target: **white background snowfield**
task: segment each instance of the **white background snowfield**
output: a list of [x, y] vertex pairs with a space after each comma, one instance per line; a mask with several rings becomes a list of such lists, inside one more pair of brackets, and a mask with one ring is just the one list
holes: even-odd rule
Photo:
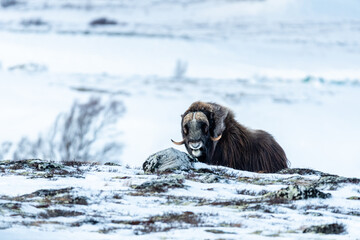
[[355, 0], [337, 1], [314, 0], [219, 1], [211, 0], [144, 1], [80, 0], [76, 1], [20, 0], [2, 0], [0, 10], [0, 88], [2, 116], [0, 120], [1, 132], [0, 140], [16, 143], [23, 136], [35, 137], [52, 125], [58, 113], [68, 111], [75, 98], [86, 101], [90, 95], [117, 98], [125, 103], [126, 113], [119, 121], [116, 128], [120, 133], [114, 137], [124, 145], [122, 154], [114, 156], [112, 161], [139, 167], [147, 156], [171, 145], [170, 139], [180, 139], [180, 116], [193, 101], [199, 100], [216, 102], [229, 107], [235, 112], [238, 121], [249, 127], [269, 131], [283, 147], [293, 167], [308, 167], [338, 174], [357, 177], [360, 170], [359, 128], [360, 112], [358, 108], [360, 101], [360, 31], [359, 2]]

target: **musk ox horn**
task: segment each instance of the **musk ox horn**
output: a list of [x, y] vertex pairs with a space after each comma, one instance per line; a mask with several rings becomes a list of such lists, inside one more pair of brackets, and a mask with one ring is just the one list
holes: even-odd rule
[[210, 137], [212, 141], [215, 141], [213, 142], [220, 140], [222, 136], [223, 135], [219, 135], [219, 136], [215, 138], [216, 137]]
[[199, 120], [205, 122], [209, 127], [209, 122], [207, 117], [204, 113], [200, 111], [195, 111], [197, 112], [191, 112], [184, 116], [183, 121], [183, 127], [189, 122], [192, 120]]
[[177, 145], [183, 145], [185, 142], [185, 140], [180, 141], [182, 142], [177, 142], [171, 139], [172, 142]]

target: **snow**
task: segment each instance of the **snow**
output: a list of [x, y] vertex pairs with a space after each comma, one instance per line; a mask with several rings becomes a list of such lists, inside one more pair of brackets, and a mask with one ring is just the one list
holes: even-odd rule
[[[360, 167], [360, 125], [360, 33], [359, 0], [304, 0], [230, 1], [222, 0], [132, 1], [92, 0], [67, 1], [25, 0], [26, 4], [0, 9], [0, 108], [2, 112], [0, 120], [0, 142], [9, 141], [16, 143], [24, 136], [34, 138], [47, 131], [59, 113], [69, 110], [74, 100], [86, 101], [92, 95], [120, 100], [125, 104], [126, 112], [118, 121], [112, 136], [125, 145], [122, 154], [115, 157], [122, 166], [140, 167], [147, 157], [155, 152], [170, 147], [185, 151], [184, 147], [172, 146], [170, 139], [181, 140], [180, 127], [180, 116], [194, 100], [219, 102], [233, 110], [239, 122], [254, 129], [262, 129], [271, 133], [284, 149], [293, 167], [305, 167], [350, 177], [359, 177]], [[115, 189], [122, 190], [133, 184], [140, 184], [147, 179], [128, 180], [118, 184], [117, 180], [111, 180], [116, 174], [90, 173], [85, 178], [89, 184], [84, 187], [82, 179], [72, 178], [53, 181], [15, 176], [1, 176], [0, 195], [14, 196], [33, 192], [39, 189], [73, 186], [82, 188], [90, 194], [94, 191]], [[223, 188], [221, 184], [213, 183], [214, 192], [207, 192], [201, 183], [189, 182], [190, 189], [170, 190], [173, 195], [194, 196], [198, 194], [215, 198], [232, 196], [237, 189], [248, 189], [245, 184]], [[0, 233], [3, 239], [23, 239], [30, 234], [46, 240], [47, 233], [33, 228], [14, 227]], [[351, 186], [333, 194], [333, 199], [324, 201], [338, 207], [358, 208], [356, 201], [344, 201], [344, 197], [356, 192]], [[61, 236], [52, 236], [62, 239], [66, 237], [104, 239], [118, 238], [116, 234], [103, 235], [98, 233], [64, 231]], [[191, 230], [173, 230], [165, 235], [157, 233], [152, 237], [192, 239]], [[90, 27], [89, 22], [104, 16], [120, 23], [114, 26]], [[188, 64], [183, 78], [174, 79], [177, 62]], [[141, 208], [123, 209], [139, 216], [150, 212], [145, 202]], [[269, 237], [248, 234], [247, 229], [237, 229], [236, 233], [249, 239], [260, 239]], [[313, 219], [304, 216], [289, 218], [298, 227]], [[358, 235], [354, 217], [347, 220], [348, 231]], [[28, 27], [23, 21], [41, 19], [46, 25]], [[77, 91], [76, 88], [103, 89], [104, 93]], [[212, 238], [215, 234], [202, 231], [202, 238]], [[130, 230], [123, 230], [123, 236], [134, 238]], [[242, 176], [256, 177], [256, 173], [241, 173]], [[269, 190], [275, 191], [282, 187], [270, 185]], [[258, 192], [263, 188], [251, 186], [251, 191]], [[248, 226], [258, 224], [256, 217]], [[134, 197], [123, 202], [131, 205]], [[11, 153], [3, 158], [11, 159]], [[147, 239], [146, 235], [135, 238]], [[309, 234], [309, 238], [318, 236]], [[333, 237], [323, 236], [327, 240]], [[275, 223], [281, 225], [283, 220]]]
[[[322, 8], [324, 1], [220, 1], [187, 2], [179, 3], [161, 2], [117, 3], [109, 1], [91, 1], [92, 9], [84, 10], [88, 3], [84, 0], [73, 4], [80, 9], [63, 7], [70, 2], [50, 3], [42, 1], [28, 2], [27, 6], [0, 9], [0, 94], [4, 100], [0, 104], [5, 117], [0, 119], [0, 125], [13, 127], [3, 127], [0, 140], [16, 142], [24, 135], [35, 137], [50, 126], [58, 113], [68, 110], [75, 98], [85, 101], [91, 94], [75, 92], [72, 87], [90, 87], [103, 90], [116, 90], [126, 94], [115, 96], [125, 103], [127, 112], [117, 125], [122, 134], [118, 139], [125, 144], [123, 154], [118, 158], [121, 163], [138, 166], [152, 153], [170, 146], [170, 138], [180, 139], [179, 116], [195, 100], [214, 101], [229, 107], [234, 111], [239, 122], [249, 127], [263, 129], [271, 133], [285, 149], [293, 167], [309, 167], [348, 176], [358, 177], [360, 152], [358, 148], [360, 131], [358, 106], [360, 102], [359, 94], [360, 70], [358, 16], [354, 11], [358, 5], [357, 1], [350, 0], [341, 3], [341, 11], [336, 11], [340, 1], [326, 1], [326, 8]], [[48, 32], [38, 33], [21, 24], [22, 20], [39, 18], [51, 25]], [[119, 24], [115, 29], [107, 26], [91, 28], [89, 22], [101, 16], [116, 20], [130, 29], [124, 31]], [[41, 72], [9, 71], [15, 66], [31, 63], [46, 67]], [[188, 64], [184, 79], [172, 79], [177, 61]], [[165, 30], [173, 37], [161, 36]], [[135, 33], [128, 38], [126, 31]], [[181, 30], [188, 38], [181, 38]], [[146, 31], [154, 37], [145, 36]], [[75, 34], [67, 34], [63, 31], [69, 31]], [[47, 8], [42, 7], [44, 3], [48, 4]]]
[[[346, 234], [336, 235], [336, 239], [355, 239], [359, 233], [358, 200], [348, 200], [349, 197], [358, 196], [360, 189], [358, 184], [344, 183], [339, 185], [333, 184], [325, 185], [325, 192], [331, 193], [332, 197], [327, 199], [310, 199], [273, 203], [260, 191], [274, 192], [292, 183], [292, 179], [297, 179], [297, 183], [314, 184], [321, 178], [317, 175], [277, 174], [264, 174], [244, 172], [223, 167], [205, 166], [219, 177], [219, 181], [208, 183], [200, 182], [203, 175], [195, 172], [183, 172], [161, 175], [146, 175], [141, 170], [118, 166], [90, 165], [81, 166], [83, 173], [76, 176], [55, 175], [50, 178], [41, 177], [42, 171], [27, 168], [1, 172], [0, 203], [2, 218], [0, 222], [2, 239], [58, 239], [66, 237], [75, 237], [79, 239], [117, 239], [121, 236], [132, 239], [156, 239], [160, 238], [193, 239], [195, 234], [207, 239], [243, 237], [250, 239], [261, 239], [271, 236], [276, 236], [280, 239], [333, 239], [335, 235], [303, 234], [302, 232], [307, 226], [335, 223], [346, 225]], [[136, 188], [143, 183], [161, 179], [184, 179], [184, 187], [177, 187], [164, 192], [141, 190]], [[165, 219], [166, 214], [187, 214], [198, 216], [196, 222], [184, 220], [180, 217], [175, 222], [173, 218]], [[77, 197], [88, 199], [86, 204], [70, 204], [66, 202]], [[57, 190], [58, 194], [37, 195], [36, 190]], [[79, 216], [64, 215], [59, 211], [80, 213]], [[59, 214], [59, 216], [45, 217], [49, 210]], [[153, 231], [146, 233], [146, 227], [154, 227]], [[18, 204], [16, 208], [8, 204]], [[240, 193], [243, 189], [250, 192]], [[69, 170], [75, 168], [70, 165]], [[249, 178], [244, 181], [240, 178]], [[59, 191], [68, 188], [65, 192]], [[152, 216], [154, 222], [150, 221]]]
[[[6, 80], [1, 81], [1, 95], [8, 100], [0, 103], [7, 117], [0, 119], [2, 126], [12, 126], [3, 131], [2, 140], [16, 142], [24, 134], [35, 138], [39, 132], [44, 132], [52, 123], [59, 112], [67, 111], [74, 99], [86, 100], [91, 94], [72, 91], [73, 87], [82, 87], [97, 88], [126, 93], [114, 96], [125, 103], [126, 112], [116, 125], [122, 134], [118, 136], [120, 142], [126, 144], [123, 153], [119, 159], [121, 163], [139, 167], [147, 157], [158, 150], [167, 148], [172, 145], [169, 139], [180, 140], [180, 114], [195, 100], [214, 101], [229, 107], [234, 111], [239, 122], [254, 129], [263, 129], [271, 133], [284, 148], [293, 167], [308, 167], [347, 176], [358, 176], [360, 153], [357, 146], [360, 129], [356, 126], [360, 115], [355, 109], [359, 103], [358, 86], [350, 82], [339, 85], [334, 83], [304, 82], [273, 80], [256, 80], [252, 81], [232, 79], [201, 79], [178, 81], [156, 77], [133, 77], [128, 80], [124, 77], [101, 75], [57, 75], [49, 73], [42, 73], [31, 75], [19, 73], [0, 72]], [[348, 164], [338, 165], [339, 160]], [[181, 146], [176, 148], [184, 150]], [[27, 89], [33, 89], [30, 93]]]

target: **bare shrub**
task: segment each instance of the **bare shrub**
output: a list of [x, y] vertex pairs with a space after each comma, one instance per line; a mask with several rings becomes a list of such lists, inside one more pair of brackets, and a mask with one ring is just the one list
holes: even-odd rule
[[12, 143], [10, 142], [3, 142], [0, 146], [0, 160], [3, 160], [4, 158], [10, 150], [10, 147], [11, 149]]
[[110, 156], [120, 151], [121, 145], [116, 142], [106, 142], [104, 135], [125, 111], [124, 105], [120, 102], [116, 101], [111, 101], [106, 104], [102, 104], [100, 98], [92, 98], [86, 103], [74, 102], [69, 112], [59, 114], [50, 130], [45, 135], [41, 135], [34, 141], [24, 137], [19, 142], [13, 154], [13, 159], [17, 160], [29, 158], [38, 158], [55, 160], [60, 161], [100, 161], [104, 160], [108, 161]]
[[185, 78], [186, 76], [188, 65], [187, 61], [177, 60], [174, 70], [173, 77], [176, 80], [180, 80]]

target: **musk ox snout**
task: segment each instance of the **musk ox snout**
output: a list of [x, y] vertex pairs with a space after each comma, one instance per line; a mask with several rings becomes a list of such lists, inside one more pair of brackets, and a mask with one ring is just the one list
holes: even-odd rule
[[189, 150], [188, 151], [191, 155], [195, 157], [199, 157], [203, 155], [203, 151], [202, 153], [203, 147], [204, 145], [202, 141], [199, 141], [195, 142], [189, 142], [188, 146]]
[[199, 156], [203, 155], [202, 150], [202, 148], [204, 145], [202, 141], [198, 141], [196, 142], [189, 142], [188, 147], [189, 145], [190, 150], [189, 152], [192, 156], [197, 157], [201, 157]]
[[189, 147], [193, 150], [199, 150], [203, 145], [204, 144], [200, 141], [196, 141], [198, 142], [189, 142]]

